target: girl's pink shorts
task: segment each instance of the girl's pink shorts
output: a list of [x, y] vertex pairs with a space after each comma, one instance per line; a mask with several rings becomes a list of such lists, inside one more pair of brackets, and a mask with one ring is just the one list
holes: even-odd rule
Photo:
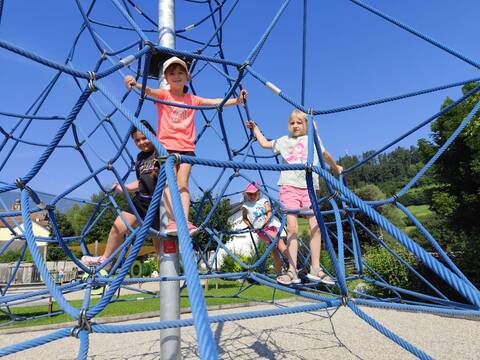
[[258, 231], [257, 236], [258, 234], [259, 238], [268, 243], [272, 242], [270, 241], [272, 240], [268, 237], [267, 233], [270, 235], [272, 239], [275, 237], [278, 231], [278, 230], [275, 226], [271, 225], [270, 226], [266, 226], [262, 229]]
[[311, 208], [311, 202], [308, 194], [308, 190], [305, 188], [300, 188], [288, 185], [281, 185], [280, 188], [280, 193], [279, 198], [280, 202], [284, 205], [284, 207], [290, 210], [298, 210], [304, 208]]

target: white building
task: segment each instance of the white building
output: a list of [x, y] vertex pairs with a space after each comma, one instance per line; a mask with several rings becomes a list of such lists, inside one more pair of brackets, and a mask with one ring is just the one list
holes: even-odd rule
[[[232, 238], [224, 245], [233, 253], [239, 255], [249, 255], [254, 251], [253, 242], [257, 243], [261, 241], [256, 233], [251, 233], [248, 232], [244, 233], [232, 235]], [[247, 225], [243, 222], [242, 209], [242, 203], [241, 202], [230, 205], [229, 217], [228, 221], [233, 231], [245, 229]], [[228, 255], [226, 251], [220, 248], [217, 258], [217, 266], [220, 270], [224, 258]], [[281, 224], [278, 218], [274, 217], [273, 221], [273, 225], [279, 228]], [[285, 230], [283, 231], [281, 236], [286, 236]]]

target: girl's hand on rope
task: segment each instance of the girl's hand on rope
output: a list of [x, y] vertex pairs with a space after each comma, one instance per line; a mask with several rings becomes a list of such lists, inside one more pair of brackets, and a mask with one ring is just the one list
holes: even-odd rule
[[253, 130], [257, 127], [256, 123], [252, 120], [248, 120], [247, 122], [246, 120], [246, 127]]
[[248, 94], [247, 90], [243, 89], [243, 91], [242, 89], [239, 96], [236, 100], [236, 104], [238, 105], [243, 104], [246, 100], [248, 96]]
[[128, 75], [124, 77], [124, 81], [125, 85], [129, 91], [130, 89], [131, 91], [132, 86], [135, 86], [136, 84], [135, 78], [133, 76], [129, 75]]
[[336, 167], [334, 167], [334, 171], [335, 171], [337, 175], [339, 175], [343, 172], [344, 168], [340, 165], [336, 165]]
[[112, 187], [112, 191], [116, 192], [114, 193], [118, 193], [122, 192], [122, 189], [119, 183], [115, 183]]

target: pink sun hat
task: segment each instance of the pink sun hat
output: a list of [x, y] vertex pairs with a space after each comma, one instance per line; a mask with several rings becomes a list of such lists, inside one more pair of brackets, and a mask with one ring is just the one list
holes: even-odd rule
[[249, 184], [244, 191], [244, 193], [257, 193], [259, 190], [257, 186], [259, 186], [254, 182]]

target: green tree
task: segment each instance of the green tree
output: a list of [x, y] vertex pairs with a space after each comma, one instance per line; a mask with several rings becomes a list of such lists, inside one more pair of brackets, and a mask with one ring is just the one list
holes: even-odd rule
[[[227, 231], [231, 229], [231, 227], [228, 221], [230, 214], [230, 199], [222, 199], [208, 222], [208, 227], [216, 231], [221, 232]], [[190, 221], [194, 221], [197, 217], [197, 213], [200, 212], [198, 215], [197, 225], [203, 222], [211, 211], [213, 206], [214, 200], [210, 193], [206, 192], [202, 197], [193, 201], [198, 205], [190, 207], [190, 213], [189, 215]], [[206, 247], [210, 240], [211, 236], [205, 229], [197, 233], [194, 237], [194, 244], [196, 248], [203, 251], [215, 249], [217, 244], [214, 240], [211, 242], [207, 249]], [[222, 240], [224, 244], [232, 237], [225, 234]]]
[[[480, 223], [477, 218], [480, 213], [480, 115], [477, 113], [465, 128], [437, 161], [429, 174], [440, 185], [433, 191], [431, 208], [442, 220], [443, 231], [452, 234], [444, 245], [448, 248], [460, 252], [459, 264], [468, 276], [480, 284], [480, 269], [478, 265], [478, 257], [480, 253]], [[447, 112], [432, 123], [431, 127], [432, 135], [431, 141], [423, 140], [419, 141], [419, 149], [425, 161], [433, 156], [452, 134], [459, 125], [466, 117], [480, 99], [480, 94], [477, 93]], [[461, 88], [464, 94], [480, 84], [470, 83]], [[443, 102], [442, 109], [451, 104], [454, 101], [448, 98]]]
[[[116, 213], [103, 192], [98, 192], [100, 193], [92, 195], [91, 200], [93, 204], [88, 204], [81, 207], [75, 204], [66, 214], [66, 217], [72, 226], [75, 234], [80, 235], [84, 230], [85, 226], [91, 217], [95, 219], [99, 217], [94, 226], [89, 229], [85, 238], [87, 243], [93, 243], [96, 239], [100, 242], [105, 242], [107, 239], [112, 225], [118, 213]], [[119, 194], [115, 199], [118, 205], [122, 209], [127, 209], [128, 207], [126, 199], [124, 198], [123, 194]], [[100, 203], [102, 204], [97, 211], [95, 211], [96, 207], [94, 204]], [[105, 207], [109, 207], [100, 217], [100, 214]]]
[[[75, 232], [71, 223], [66, 215], [59, 212], [55, 209], [54, 215], [57, 226], [60, 234], [63, 237], [75, 236]], [[51, 261], [66, 260], [67, 256], [61, 247], [57, 244], [50, 244], [47, 248], [47, 261]], [[54, 237], [53, 230], [51, 224], [52, 219], [50, 219], [49, 226], [50, 236]]]

